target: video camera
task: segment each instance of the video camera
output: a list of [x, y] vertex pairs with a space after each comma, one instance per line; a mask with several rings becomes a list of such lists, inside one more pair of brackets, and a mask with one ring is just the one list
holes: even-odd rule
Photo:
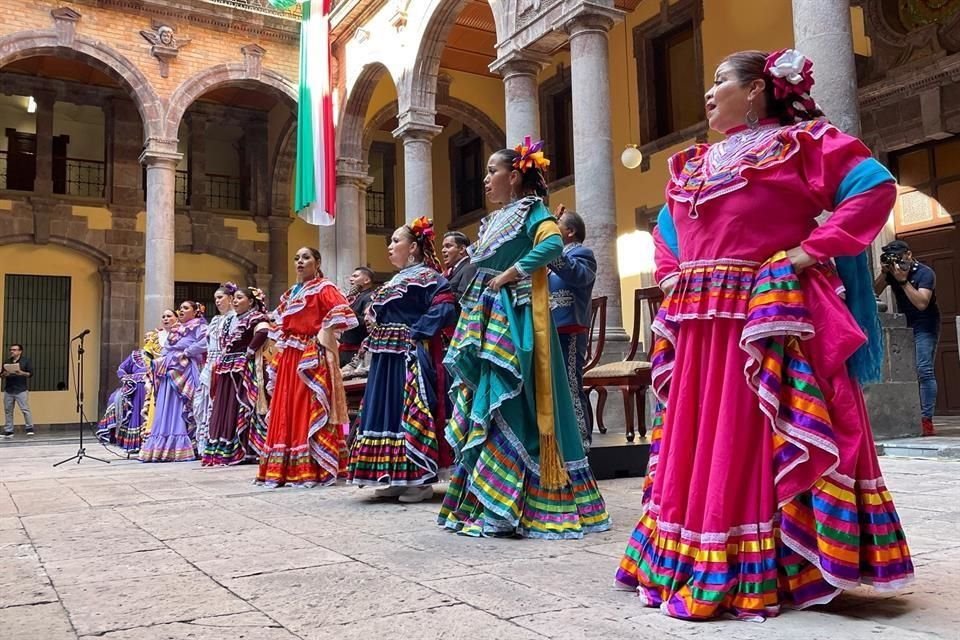
[[908, 265], [904, 263], [905, 252], [894, 252], [883, 252], [880, 256], [880, 263], [884, 266], [891, 266], [895, 265], [902, 270], [906, 270]]

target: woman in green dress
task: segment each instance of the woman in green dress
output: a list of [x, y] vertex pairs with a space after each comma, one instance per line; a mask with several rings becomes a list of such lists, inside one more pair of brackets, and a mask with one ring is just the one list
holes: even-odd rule
[[467, 535], [513, 535], [538, 538], [578, 538], [587, 533], [607, 530], [611, 524], [582, 446], [556, 330], [551, 323], [546, 265], [561, 255], [563, 246], [556, 221], [543, 204], [546, 189], [543, 172], [550, 162], [543, 157], [541, 141], [533, 145], [528, 137], [520, 147], [495, 152], [488, 161], [485, 189], [488, 199], [504, 207], [485, 218], [470, 253], [478, 272], [461, 302], [463, 310], [444, 362], [452, 375], [452, 413], [445, 434], [456, 455], [456, 463], [438, 520], [441, 525]]

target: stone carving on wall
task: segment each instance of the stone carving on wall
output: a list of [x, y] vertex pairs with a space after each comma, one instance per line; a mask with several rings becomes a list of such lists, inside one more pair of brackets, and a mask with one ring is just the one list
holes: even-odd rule
[[865, 84], [899, 72], [907, 72], [929, 63], [936, 59], [960, 52], [960, 0], [862, 0], [867, 34], [871, 39], [873, 51], [862, 73], [861, 84]]
[[172, 27], [164, 24], [154, 23], [152, 30], [141, 30], [140, 34], [151, 44], [150, 54], [157, 58], [160, 64], [160, 76], [167, 79], [169, 73], [169, 63], [176, 58], [180, 50], [190, 42], [190, 38], [178, 37]]

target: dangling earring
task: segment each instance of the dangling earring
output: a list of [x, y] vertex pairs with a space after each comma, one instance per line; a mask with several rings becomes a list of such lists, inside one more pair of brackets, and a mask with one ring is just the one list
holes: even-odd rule
[[407, 264], [409, 266], [415, 265], [417, 261], [415, 255], [412, 253], [408, 255]]
[[748, 111], [745, 117], [745, 121], [747, 126], [751, 129], [757, 129], [759, 125], [759, 118], [754, 108], [752, 99], [748, 100], [749, 107]]

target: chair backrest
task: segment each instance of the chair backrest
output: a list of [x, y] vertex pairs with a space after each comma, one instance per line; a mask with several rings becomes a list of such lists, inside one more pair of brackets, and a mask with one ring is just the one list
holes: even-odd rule
[[662, 290], [657, 286], [639, 288], [635, 290], [633, 331], [631, 336], [630, 351], [625, 357], [627, 361], [635, 359], [642, 346], [644, 351], [648, 352], [652, 340], [650, 335], [641, 336], [643, 328], [643, 309], [646, 308], [651, 325], [658, 312], [664, 297]]
[[605, 345], [606, 315], [607, 296], [600, 296], [592, 299], [591, 304], [590, 331], [588, 335], [588, 339], [586, 361], [583, 371], [588, 371], [597, 365], [603, 353]]

